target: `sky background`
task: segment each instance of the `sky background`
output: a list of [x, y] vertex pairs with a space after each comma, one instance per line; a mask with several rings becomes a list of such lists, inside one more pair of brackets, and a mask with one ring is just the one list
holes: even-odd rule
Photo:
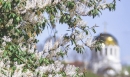
[[[113, 35], [118, 41], [119, 47], [120, 45], [120, 50], [121, 62], [123, 63], [130, 64], [130, 0], [120, 0], [122, 1], [117, 1], [116, 10], [112, 12], [111, 12], [108, 10], [106, 10], [102, 11], [102, 15], [99, 16], [101, 17], [97, 17], [93, 19], [92, 17], [83, 17], [83, 21], [84, 20], [86, 21], [88, 26], [92, 26], [96, 24], [100, 27], [98, 27], [96, 29], [96, 34], [93, 34], [93, 36], [95, 36], [103, 32], [104, 32], [104, 22], [107, 23], [106, 29], [107, 33], [109, 33]], [[51, 30], [48, 31], [46, 27], [46, 31], [45, 29], [42, 34], [41, 34], [37, 37], [40, 41], [38, 45], [39, 46], [43, 46], [43, 45], [45, 38], [46, 38], [51, 34]], [[59, 36], [65, 33], [66, 28], [67, 30], [67, 25], [62, 24], [58, 24], [56, 30], [57, 28], [58, 34]]]

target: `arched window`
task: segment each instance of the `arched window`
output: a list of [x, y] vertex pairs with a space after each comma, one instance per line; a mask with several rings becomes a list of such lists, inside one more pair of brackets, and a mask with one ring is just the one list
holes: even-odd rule
[[110, 54], [112, 55], [112, 47], [110, 50]]
[[107, 48], [105, 48], [105, 52], [107, 56]]
[[117, 55], [117, 51], [116, 48], [114, 52], [116, 53], [114, 55], [116, 56]]

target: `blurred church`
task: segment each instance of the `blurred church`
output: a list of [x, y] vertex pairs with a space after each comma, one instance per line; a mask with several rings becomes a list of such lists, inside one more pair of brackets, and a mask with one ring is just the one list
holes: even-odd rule
[[107, 77], [115, 77], [115, 76], [123, 74], [123, 77], [126, 75], [127, 75], [128, 77], [129, 73], [128, 71], [123, 69], [120, 58], [120, 49], [117, 39], [112, 35], [106, 32], [106, 27], [107, 23], [105, 21], [104, 23], [104, 32], [100, 34], [93, 39], [93, 41], [98, 40], [103, 41], [102, 46], [100, 51], [95, 51], [95, 48], [92, 49], [88, 51], [90, 51], [90, 57], [89, 61], [83, 61], [85, 62], [81, 61], [83, 62], [80, 61], [73, 62], [74, 65], [76, 65], [76, 62], [78, 62], [79, 65], [80, 63], [80, 68], [82, 64], [84, 68], [85, 66], [85, 70], [86, 69], [100, 76]]
[[98, 40], [99, 40], [103, 41], [101, 51], [95, 51], [95, 48], [91, 49], [90, 52], [90, 60], [86, 62], [87, 61], [76, 61], [76, 60], [69, 64], [72, 64], [76, 66], [79, 66], [80, 68], [84, 68], [94, 73], [95, 74], [106, 76], [114, 76], [121, 73], [122, 69], [122, 67], [120, 59], [120, 47], [119, 47], [117, 39], [112, 35], [108, 33], [104, 32], [105, 33], [102, 33], [94, 38], [93, 41]]
[[87, 69], [90, 69], [93, 73], [98, 74], [110, 76], [113, 75], [120, 74], [121, 70], [122, 70], [122, 66], [120, 60], [120, 48], [118, 44], [117, 39], [115, 37], [108, 33], [103, 33], [99, 35], [93, 40], [101, 40], [103, 41], [101, 51], [97, 51], [97, 53], [94, 48], [91, 50], [91, 57], [89, 63], [87, 67], [89, 68]]

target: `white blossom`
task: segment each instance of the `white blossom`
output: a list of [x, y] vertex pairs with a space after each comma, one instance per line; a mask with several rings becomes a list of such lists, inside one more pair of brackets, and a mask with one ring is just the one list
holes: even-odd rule
[[65, 73], [70, 76], [72, 76], [76, 74], [76, 67], [74, 65], [70, 65], [68, 64], [65, 69]]
[[53, 4], [56, 4], [62, 0], [54, 0]]
[[47, 72], [49, 67], [47, 66], [41, 66], [37, 68], [39, 72], [47, 73], [45, 72]]
[[28, 9], [36, 7], [36, 4], [37, 0], [27, 0], [26, 3], [26, 7], [24, 8]]
[[[46, 57], [50, 55], [48, 54], [50, 53], [46, 52], [42, 54], [42, 58], [46, 58]], [[43, 51], [42, 50], [42, 52], [43, 52]]]
[[12, 39], [7, 36], [4, 36], [2, 39], [6, 42], [10, 42], [11, 40]]
[[86, 36], [82, 33], [80, 33], [75, 36], [76, 40], [77, 41], [78, 41], [84, 38]]
[[6, 46], [6, 42], [4, 42], [3, 41], [2, 46]]
[[62, 77], [62, 75], [61, 74], [57, 74], [53, 77]]
[[55, 68], [54, 64], [50, 64], [49, 66], [48, 64], [48, 72], [53, 72], [51, 71], [55, 70]]
[[91, 47], [92, 43], [92, 38], [90, 37], [91, 38], [87, 38], [86, 43], [87, 46], [90, 47]]
[[5, 67], [5, 65], [3, 61], [0, 61], [0, 67]]
[[59, 41], [56, 41], [54, 44], [53, 49], [54, 49], [58, 48], [59, 44]]
[[4, 51], [0, 49], [0, 54]]
[[44, 46], [44, 52], [48, 52], [51, 48], [52, 50], [53, 45], [52, 47], [52, 40], [50, 40], [46, 42]]
[[28, 69], [25, 73], [22, 73], [22, 76], [25, 77], [33, 77], [33, 72], [29, 71]]
[[[28, 9], [37, 7], [42, 8], [46, 7], [47, 5], [51, 5], [51, 0], [27, 0], [26, 3], [26, 7], [24, 8]], [[59, 2], [59, 0], [57, 0], [53, 2], [56, 2], [54, 4]]]
[[87, 24], [85, 21], [81, 20], [79, 20], [77, 24], [78, 27], [85, 27]]
[[59, 61], [55, 61], [55, 65], [56, 69], [55, 72], [60, 72], [61, 70], [62, 68], [63, 70], [64, 65]]
[[94, 38], [91, 37], [87, 38], [87, 39], [85, 43], [88, 47], [95, 47], [94, 43], [95, 45], [96, 41], [97, 40], [93, 41], [93, 39]]
[[51, 74], [49, 74], [48, 77], [53, 77], [53, 75]]
[[28, 49], [25, 47], [26, 46], [22, 47], [21, 48], [22, 51], [26, 51]]

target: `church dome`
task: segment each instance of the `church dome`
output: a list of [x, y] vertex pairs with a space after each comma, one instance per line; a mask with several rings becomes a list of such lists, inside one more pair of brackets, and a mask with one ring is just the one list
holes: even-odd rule
[[106, 33], [102, 33], [96, 37], [95, 40], [97, 40], [104, 41], [102, 42], [106, 45], [118, 45], [118, 43], [115, 37], [110, 34]]

